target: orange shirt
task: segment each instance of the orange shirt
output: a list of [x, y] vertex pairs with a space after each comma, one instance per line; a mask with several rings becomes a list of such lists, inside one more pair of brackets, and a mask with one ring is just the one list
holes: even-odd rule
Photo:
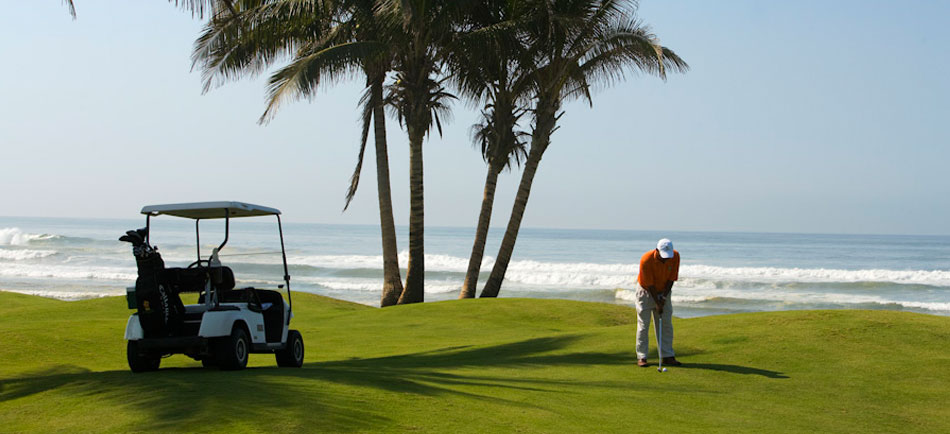
[[641, 257], [639, 268], [638, 281], [641, 286], [645, 288], [653, 285], [658, 291], [662, 291], [668, 282], [678, 280], [678, 273], [680, 261], [680, 256], [678, 251], [674, 250], [674, 256], [661, 262], [658, 250], [654, 250], [647, 252]]

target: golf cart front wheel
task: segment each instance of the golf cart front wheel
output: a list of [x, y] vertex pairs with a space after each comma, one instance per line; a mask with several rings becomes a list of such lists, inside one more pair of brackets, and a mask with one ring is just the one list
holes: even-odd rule
[[127, 358], [129, 366], [132, 372], [137, 373], [149, 371], [153, 371], [159, 369], [161, 357], [157, 355], [145, 353], [140, 353], [138, 346], [138, 341], [133, 340], [129, 340], [127, 344]]
[[296, 367], [298, 368], [302, 366], [304, 357], [304, 344], [301, 334], [296, 330], [289, 330], [288, 333], [287, 344], [284, 349], [276, 351], [276, 360], [279, 367]]
[[240, 370], [246, 367], [250, 350], [250, 341], [247, 333], [244, 328], [239, 324], [235, 324], [233, 328], [230, 336], [219, 338], [216, 343], [215, 348], [215, 354], [216, 364], [223, 370]]

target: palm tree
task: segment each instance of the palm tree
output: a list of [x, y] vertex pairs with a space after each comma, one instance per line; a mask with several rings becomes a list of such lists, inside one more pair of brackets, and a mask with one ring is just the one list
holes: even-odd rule
[[459, 35], [464, 34], [468, 29], [464, 14], [480, 3], [474, 0], [379, 0], [379, 13], [388, 17], [393, 27], [388, 34], [396, 47], [393, 51], [393, 68], [396, 80], [390, 87], [389, 103], [394, 108], [400, 122], [407, 130], [410, 148], [410, 192], [409, 257], [405, 288], [399, 300], [399, 304], [420, 302], [424, 301], [424, 234], [423, 141], [434, 125], [441, 135], [441, 119], [450, 114], [446, 102], [454, 97], [444, 87], [445, 78], [439, 78]]
[[534, 116], [531, 145], [507, 228], [491, 274], [480, 297], [497, 297], [510, 260], [536, 172], [541, 159], [550, 144], [551, 135], [556, 130], [562, 103], [573, 98], [583, 98], [592, 104], [590, 89], [592, 83], [610, 84], [623, 78], [628, 68], [665, 78], [668, 72], [685, 72], [688, 65], [669, 49], [661, 46], [650, 30], [635, 18], [636, 4], [630, 1], [612, 0], [523, 0], [521, 6], [519, 28], [524, 30], [530, 53], [534, 53], [536, 67], [531, 73], [535, 95]]
[[270, 101], [260, 121], [265, 122], [272, 118], [281, 102], [289, 98], [311, 97], [322, 83], [359, 74], [365, 76], [367, 89], [362, 99], [362, 132], [358, 161], [347, 192], [344, 211], [357, 191], [369, 129], [373, 125], [376, 154], [377, 182], [384, 274], [381, 307], [395, 305], [403, 290], [400, 274], [392, 206], [385, 123], [383, 88], [391, 60], [388, 45], [384, 43], [373, 0], [274, 0], [260, 1], [229, 2], [215, 9], [205, 30], [196, 43], [194, 61], [203, 71], [206, 91], [218, 82], [246, 75], [258, 74], [281, 58], [292, 57], [292, 62], [272, 75], [269, 88]]
[[476, 227], [476, 233], [470, 258], [459, 298], [474, 298], [491, 219], [497, 179], [502, 170], [520, 163], [526, 153], [525, 133], [518, 130], [518, 124], [525, 111], [518, 103], [526, 90], [524, 77], [516, 74], [526, 69], [517, 65], [523, 52], [515, 33], [510, 26], [511, 2], [499, 1], [481, 10], [477, 20], [485, 26], [463, 37], [465, 48], [452, 58], [453, 79], [463, 94], [476, 101], [485, 101], [481, 122], [473, 126], [473, 138], [488, 166], [481, 208]]
[[474, 298], [486, 242], [489, 230], [497, 179], [502, 170], [511, 167], [512, 163], [519, 164], [525, 154], [526, 144], [522, 137], [525, 133], [517, 131], [517, 124], [524, 111], [516, 107], [510, 94], [499, 89], [490, 97], [491, 101], [482, 112], [483, 122], [473, 126], [474, 137], [488, 166], [481, 207], [476, 228], [476, 234], [465, 278], [458, 298]]

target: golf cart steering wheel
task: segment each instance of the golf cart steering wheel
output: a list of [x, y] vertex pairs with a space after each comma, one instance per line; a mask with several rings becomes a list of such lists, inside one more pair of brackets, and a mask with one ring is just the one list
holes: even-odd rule
[[[200, 259], [193, 262], [186, 267], [187, 268], [204, 267], [210, 267], [210, 260], [206, 259]], [[204, 265], [201, 264], [206, 264]]]

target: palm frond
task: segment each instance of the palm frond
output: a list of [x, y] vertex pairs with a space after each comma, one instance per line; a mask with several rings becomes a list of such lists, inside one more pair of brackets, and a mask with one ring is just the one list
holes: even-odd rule
[[362, 108], [361, 125], [361, 135], [358, 159], [356, 166], [350, 180], [350, 184], [345, 195], [345, 204], [343, 210], [345, 212], [357, 192], [365, 150], [367, 144], [369, 131], [374, 111], [374, 102], [372, 99], [372, 85], [370, 84], [366, 89], [360, 100], [360, 104]]
[[540, 65], [532, 76], [536, 83], [535, 92], [557, 94], [559, 99], [583, 98], [592, 104], [591, 89], [594, 85], [609, 86], [630, 74], [643, 73], [665, 79], [668, 73], [685, 71], [689, 68], [683, 60], [659, 44], [655, 35], [636, 18], [637, 3], [620, 0], [524, 0], [530, 3], [539, 2], [534, 7], [538, 15], [524, 26], [529, 41], [529, 50], [534, 53], [536, 62]]
[[351, 42], [327, 47], [319, 47], [311, 45], [303, 47], [292, 63], [274, 73], [269, 80], [268, 91], [268, 105], [258, 122], [265, 123], [271, 119], [282, 102], [290, 98], [312, 97], [320, 84], [326, 81], [335, 82], [359, 71], [360, 60], [371, 56], [384, 47], [379, 42]]
[[77, 15], [73, 0], [63, 0], [63, 3], [67, 4], [69, 11], [70, 14], [73, 20], [77, 20]]
[[291, 57], [301, 45], [320, 38], [331, 39], [340, 29], [328, 29], [328, 21], [332, 13], [321, 0], [281, 0], [243, 9], [235, 15], [226, 14], [222, 17], [210, 20], [196, 42], [192, 56], [193, 68], [201, 68], [204, 93], [228, 81], [248, 76], [256, 76], [281, 59]]
[[[235, 6], [235, 0], [169, 0], [169, 2], [173, 2], [176, 6], [188, 11], [194, 16], [202, 18], [207, 14], [212, 16], [220, 13], [226, 11], [230, 13], [236, 13]], [[240, 2], [242, 0], [236, 0]]]

